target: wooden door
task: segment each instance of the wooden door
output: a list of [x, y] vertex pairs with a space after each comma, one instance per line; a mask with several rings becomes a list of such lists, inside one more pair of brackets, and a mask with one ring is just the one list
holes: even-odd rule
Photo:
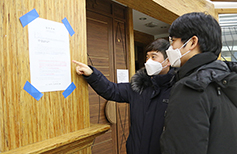
[[[115, 70], [118, 69], [128, 69], [127, 49], [126, 46], [126, 25], [124, 21], [119, 20], [115, 20], [114, 23], [114, 34], [115, 34], [114, 38], [115, 43], [114, 44], [115, 54], [114, 52], [115, 60]], [[126, 142], [129, 132], [129, 104], [125, 103], [117, 103], [117, 127], [116, 125], [117, 131], [117, 150], [119, 154], [123, 154], [126, 153]]]
[[[125, 7], [119, 5], [107, 0], [100, 0], [95, 3], [88, 3], [87, 10], [87, 30], [88, 64], [94, 66], [106, 76], [109, 81], [116, 82], [116, 75], [117, 69], [128, 69], [126, 33]], [[89, 87], [90, 117], [91, 123], [107, 124], [111, 125], [111, 130], [105, 134], [99, 137], [97, 137], [92, 147], [92, 153], [97, 154], [126, 154], [126, 142], [129, 132], [129, 105], [126, 103], [116, 103], [116, 124], [111, 124], [107, 120], [105, 113], [105, 106], [107, 101], [95, 93], [92, 88]]]
[[[112, 43], [113, 45], [112, 32], [112, 18], [88, 11], [87, 12], [87, 34], [88, 60], [88, 64], [95, 67], [105, 75], [110, 81], [114, 81], [113, 54], [113, 50]], [[89, 86], [89, 92], [90, 114], [90, 122], [92, 123], [109, 124], [105, 117], [104, 112], [105, 105], [107, 101], [95, 93], [93, 89]], [[92, 147], [92, 153], [99, 153], [114, 154], [116, 147], [113, 147], [117, 144], [113, 142], [113, 133], [114, 129], [113, 128], [105, 134], [95, 140]]]

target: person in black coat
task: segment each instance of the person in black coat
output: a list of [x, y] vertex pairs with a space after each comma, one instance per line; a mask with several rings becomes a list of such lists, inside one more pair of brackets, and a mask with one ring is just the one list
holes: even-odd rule
[[167, 53], [171, 66], [180, 68], [175, 76], [176, 82], [172, 89], [170, 96], [170, 100], [165, 117], [165, 124], [164, 131], [161, 137], [162, 154], [237, 154], [237, 82], [237, 74], [231, 70], [236, 70], [236, 65], [223, 62], [217, 59], [221, 51], [222, 46], [221, 35], [221, 29], [217, 21], [210, 15], [198, 12], [184, 14], [184, 15], [176, 19], [172, 24], [169, 31], [172, 43]]
[[165, 51], [169, 46], [169, 42], [163, 39], [158, 39], [153, 42], [146, 48], [147, 54], [147, 60], [145, 64], [145, 68], [140, 69], [131, 79], [131, 83], [115, 83], [111, 82], [99, 71], [95, 68], [76, 61], [72, 61], [77, 64], [76, 71], [79, 75], [83, 75], [92, 88], [101, 96], [108, 100], [112, 100], [118, 102], [125, 102], [129, 103], [130, 107], [130, 129], [129, 136], [127, 140], [126, 148], [128, 154], [160, 154], [160, 135], [161, 135], [164, 123], [164, 115], [169, 99], [169, 95], [172, 84], [172, 79], [174, 75], [172, 68], [170, 71], [170, 65], [168, 60]]

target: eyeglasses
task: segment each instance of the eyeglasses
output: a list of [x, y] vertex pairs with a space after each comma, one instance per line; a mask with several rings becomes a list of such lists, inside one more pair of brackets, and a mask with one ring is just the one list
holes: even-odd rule
[[169, 37], [169, 42], [171, 46], [173, 42], [172, 37]]

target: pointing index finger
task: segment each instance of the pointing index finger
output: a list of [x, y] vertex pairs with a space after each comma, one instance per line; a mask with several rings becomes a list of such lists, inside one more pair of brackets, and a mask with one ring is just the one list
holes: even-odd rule
[[72, 62], [78, 65], [81, 65], [81, 63], [75, 60], [72, 60]]

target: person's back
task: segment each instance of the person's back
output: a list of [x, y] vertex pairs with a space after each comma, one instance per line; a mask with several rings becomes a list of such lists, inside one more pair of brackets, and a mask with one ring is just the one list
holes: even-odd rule
[[172, 24], [169, 32], [173, 42], [172, 47], [167, 50], [168, 57], [170, 60], [171, 66], [180, 67], [180, 68], [176, 75], [176, 83], [173, 87], [170, 97], [170, 100], [165, 119], [165, 128], [161, 138], [162, 153], [167, 154], [233, 154], [237, 153], [237, 123], [237, 105], [236, 107], [237, 96], [235, 96], [237, 88], [237, 76], [235, 72], [232, 72], [224, 62], [217, 60], [219, 54], [221, 50], [221, 30], [217, 22], [210, 15], [206, 15], [202, 13], [189, 13], [180, 17]]

